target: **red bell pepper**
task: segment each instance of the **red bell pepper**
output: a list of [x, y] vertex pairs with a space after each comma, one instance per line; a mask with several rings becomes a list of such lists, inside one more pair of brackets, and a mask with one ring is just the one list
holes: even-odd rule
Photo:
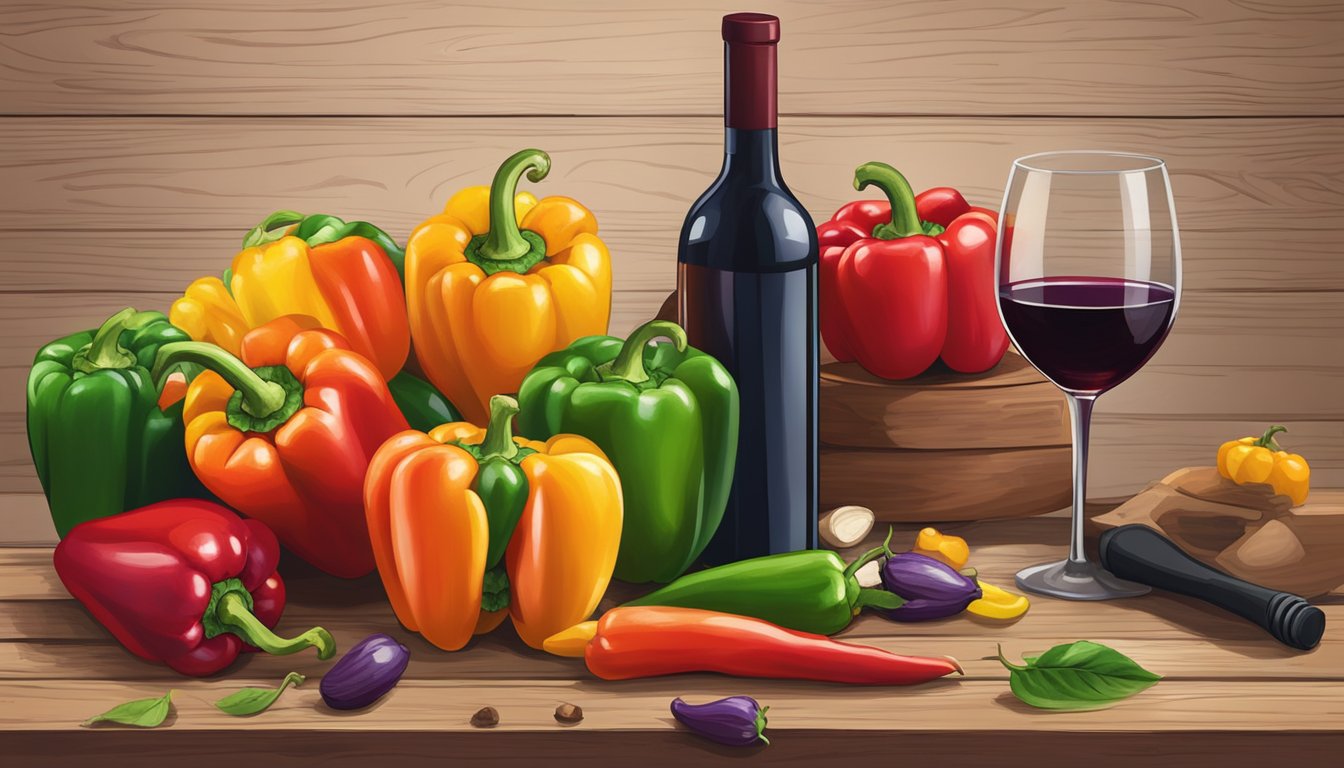
[[176, 342], [160, 347], [153, 372], [156, 379], [179, 362], [193, 362], [206, 368], [188, 387], [183, 410], [187, 459], [202, 484], [227, 505], [268, 525], [289, 550], [328, 574], [352, 579], [371, 573], [375, 564], [364, 511], [363, 484], [370, 459], [385, 440], [409, 427], [374, 363], [350, 350], [343, 338], [331, 331], [307, 328], [302, 317], [281, 316], [248, 332], [241, 342], [241, 361], [217, 346], [201, 342]]
[[275, 535], [261, 522], [245, 520], [220, 505], [200, 500], [176, 499], [78, 525], [59, 543], [54, 554], [55, 569], [66, 589], [131, 652], [150, 661], [160, 662], [185, 675], [206, 676], [228, 667], [240, 653], [260, 650], [283, 656], [314, 646], [320, 659], [330, 658], [336, 651], [332, 635], [318, 626], [293, 639], [280, 639], [271, 630], [279, 620], [285, 603], [285, 586], [276, 570], [280, 549]]
[[891, 379], [906, 379], [923, 372], [939, 358], [953, 370], [970, 374], [990, 369], [999, 362], [1007, 348], [1008, 338], [999, 318], [993, 290], [996, 214], [987, 209], [970, 206], [958, 191], [944, 187], [930, 189], [916, 196], [903, 175], [884, 163], [866, 163], [855, 170], [855, 189], [877, 186], [889, 199], [849, 202], [818, 228], [820, 255], [820, 329], [827, 347], [839, 361], [857, 361], [872, 374]]

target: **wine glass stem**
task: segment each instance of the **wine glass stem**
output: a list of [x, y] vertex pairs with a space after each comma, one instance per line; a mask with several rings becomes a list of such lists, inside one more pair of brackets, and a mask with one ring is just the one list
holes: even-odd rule
[[1073, 445], [1073, 503], [1070, 548], [1068, 560], [1070, 564], [1079, 565], [1087, 563], [1084, 548], [1085, 508], [1088, 454], [1090, 423], [1096, 395], [1077, 395], [1066, 393], [1071, 416]]

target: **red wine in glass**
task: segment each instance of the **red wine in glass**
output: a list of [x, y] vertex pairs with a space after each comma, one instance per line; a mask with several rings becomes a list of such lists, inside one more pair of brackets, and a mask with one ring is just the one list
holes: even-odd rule
[[1010, 328], [1021, 352], [1051, 381], [1065, 390], [1100, 394], [1127, 379], [1146, 363], [1163, 341], [1173, 318], [1176, 294], [1173, 288], [1159, 283], [1116, 278], [1063, 276], [1020, 281], [1003, 286], [1000, 291], [1000, 307], [1005, 324]]
[[996, 247], [996, 291], [1002, 320], [1018, 351], [1065, 394], [1073, 427], [1073, 517], [1068, 559], [1027, 568], [1016, 574], [1016, 584], [1024, 590], [1066, 599], [1101, 600], [1139, 595], [1149, 591], [1146, 586], [1117, 578], [1086, 558], [1083, 539], [1090, 418], [1097, 397], [1133, 376], [1157, 352], [1175, 318], [1180, 294], [1180, 246], [1173, 199], [1165, 164], [1160, 159], [1127, 153], [1084, 151], [1043, 153], [1020, 158], [1013, 163], [1000, 213], [1001, 226]]

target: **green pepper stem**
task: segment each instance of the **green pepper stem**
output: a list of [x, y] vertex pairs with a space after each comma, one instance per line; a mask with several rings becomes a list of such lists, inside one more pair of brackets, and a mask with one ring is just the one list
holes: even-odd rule
[[518, 455], [518, 446], [514, 440], [512, 420], [520, 411], [517, 399], [506, 395], [493, 395], [489, 403], [489, 419], [485, 435], [480, 446], [482, 459], [496, 457], [508, 459]]
[[138, 311], [128, 307], [114, 314], [99, 327], [90, 343], [76, 354], [72, 367], [84, 373], [91, 373], [97, 370], [129, 368], [135, 364], [136, 356], [120, 345], [120, 336], [125, 331], [141, 328], [154, 318], [155, 313]]
[[686, 333], [679, 325], [671, 321], [653, 320], [641, 326], [631, 333], [610, 365], [609, 371], [612, 377], [621, 379], [636, 384], [648, 381], [650, 377], [644, 366], [644, 351], [649, 342], [657, 338], [666, 337], [674, 343], [678, 351], [684, 351], [688, 344]]
[[915, 204], [915, 195], [911, 186], [904, 176], [890, 165], [878, 162], [861, 164], [855, 171], [854, 182], [855, 189], [860, 191], [871, 185], [883, 192], [890, 202], [892, 218], [890, 222], [879, 224], [874, 228], [872, 236], [881, 239], [896, 239], [924, 233]]
[[170, 343], [162, 346], [157, 353], [151, 376], [156, 383], [160, 383], [164, 375], [175, 366], [184, 363], [193, 363], [215, 372], [237, 391], [242, 393], [242, 408], [250, 415], [263, 418], [276, 413], [285, 405], [287, 394], [284, 387], [277, 383], [265, 381], [240, 360], [218, 346], [203, 342], [191, 341]]
[[1283, 450], [1274, 439], [1274, 436], [1279, 433], [1285, 433], [1288, 431], [1286, 427], [1281, 425], [1274, 425], [1269, 428], [1260, 438], [1255, 441], [1254, 445], [1267, 448], [1273, 451], [1278, 451]]
[[861, 555], [851, 563], [849, 564], [844, 573], [845, 577], [853, 577], [861, 567], [881, 556], [891, 557], [894, 555], [889, 548], [889, 544], [892, 538], [894, 531], [894, 527], [889, 527], [888, 534], [882, 545], [873, 548]]
[[264, 625], [250, 610], [244, 597], [236, 592], [229, 592], [221, 597], [216, 608], [216, 616], [227, 631], [238, 636], [251, 645], [273, 655], [289, 655], [312, 647], [317, 649], [318, 658], [323, 660], [331, 658], [336, 650], [335, 641], [328, 631], [320, 627], [315, 627], [294, 638], [281, 638]]
[[520, 177], [526, 171], [529, 180], [535, 183], [545, 178], [550, 168], [550, 157], [540, 149], [525, 149], [507, 158], [498, 169], [491, 184], [489, 196], [489, 230], [477, 253], [483, 258], [495, 261], [507, 261], [523, 257], [531, 251], [533, 245], [523, 238], [515, 215], [515, 194]]
[[244, 248], [256, 247], [274, 242], [284, 237], [291, 226], [301, 223], [305, 218], [304, 214], [287, 210], [281, 210], [270, 214], [244, 236], [243, 243]]

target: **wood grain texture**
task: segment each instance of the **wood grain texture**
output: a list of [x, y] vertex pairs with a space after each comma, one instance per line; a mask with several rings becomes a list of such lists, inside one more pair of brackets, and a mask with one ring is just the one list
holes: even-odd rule
[[[77, 284], [102, 290], [141, 290], [146, 271], [163, 270], [150, 281], [154, 290], [178, 290], [202, 271], [217, 272], [233, 256], [242, 233], [272, 210], [283, 208], [370, 219], [401, 240], [460, 186], [487, 183], [499, 161], [521, 146], [541, 145], [553, 156], [553, 172], [534, 191], [575, 196], [594, 210], [613, 251], [617, 290], [667, 290], [673, 282], [676, 239], [687, 207], [706, 188], [721, 161], [721, 128], [714, 118], [651, 118], [562, 119], [545, 124], [501, 118], [221, 119], [3, 119], [0, 128], [0, 230], [15, 230], [1, 268], [5, 290], [49, 290], [53, 275], [74, 275]], [[781, 157], [787, 181], [818, 221], [854, 197], [852, 168], [878, 158], [898, 164], [918, 188], [953, 183], [974, 201], [996, 205], [1012, 158], [1040, 149], [1085, 146], [1138, 149], [1164, 157], [1170, 164], [1183, 237], [1186, 291], [1216, 288], [1256, 291], [1278, 284], [1285, 290], [1344, 289], [1344, 273], [1329, 260], [1332, 247], [1344, 238], [1344, 150], [1337, 121], [1221, 119], [1198, 121], [1123, 119], [794, 118], [781, 121]], [[35, 257], [55, 255], [50, 272], [33, 269]], [[97, 234], [66, 235], [69, 231], [112, 230], [104, 248]], [[220, 266], [211, 270], [201, 254], [212, 247]], [[76, 237], [67, 255], [61, 245], [67, 236]], [[215, 232], [198, 244], [195, 231]], [[23, 249], [41, 240], [34, 257]], [[161, 241], [142, 250], [142, 239]]]
[[[8, 114], [407, 114], [426, 115], [719, 114], [722, 71], [719, 16], [742, 6], [728, 0], [694, 0], [674, 4], [587, 0], [577, 7], [536, 0], [473, 4], [397, 0], [385, 3], [244, 0], [228, 4], [158, 0], [70, 2], [7, 2], [0, 12], [8, 43], [0, 51], [0, 102]], [[761, 1], [751, 7], [781, 16], [780, 107], [785, 113], [1206, 115], [1344, 114], [1344, 10], [1320, 0], [1272, 2], [1133, 3], [1111, 0], [1071, 3], [1019, 0], [1009, 6], [981, 0], [941, 0], [910, 7], [860, 0], [826, 3]]]
[[1071, 503], [1071, 450], [1068, 446], [1011, 449], [921, 450], [859, 450], [822, 445], [819, 454], [820, 502], [822, 510], [855, 503], [872, 509], [879, 521], [926, 523], [1017, 517], [1049, 513]]
[[886, 381], [868, 373], [855, 363], [829, 363], [822, 366], [819, 399], [820, 442], [829, 447], [872, 449], [1009, 449], [1071, 445], [1068, 409], [1063, 394], [1019, 355], [1010, 352], [995, 369], [976, 375], [957, 374], [940, 365], [914, 378], [901, 381]]
[[[1231, 744], [1244, 744], [1247, 755], [1284, 734], [1293, 734], [1294, 755], [1331, 747], [1342, 726], [1344, 642], [1328, 635], [1316, 652], [1300, 653], [1284, 648], [1248, 623], [1183, 598], [1155, 594], [1134, 600], [1089, 604], [1038, 599], [1024, 618], [1008, 624], [964, 617], [899, 627], [874, 616], [862, 616], [842, 638], [905, 653], [957, 655], [967, 670], [966, 677], [897, 690], [730, 678], [700, 674], [614, 684], [595, 680], [576, 659], [559, 659], [524, 648], [506, 627], [455, 653], [441, 653], [397, 626], [375, 578], [341, 581], [290, 562], [286, 566], [289, 603], [281, 630], [323, 623], [343, 647], [373, 631], [389, 631], [410, 647], [412, 662], [398, 688], [369, 710], [337, 715], [321, 705], [314, 681], [328, 666], [308, 656], [247, 658], [218, 679], [189, 681], [127, 654], [72, 600], [64, 596], [51, 570], [49, 548], [0, 549], [0, 743], [6, 754], [51, 756], [54, 732], [77, 731], [78, 720], [118, 703], [174, 689], [174, 711], [165, 727], [152, 733], [110, 730], [99, 739], [125, 739], [141, 760], [184, 750], [176, 734], [191, 733], [191, 752], [244, 726], [213, 711], [210, 702], [245, 685], [270, 685], [291, 669], [312, 675], [307, 685], [288, 691], [265, 716], [246, 721], [245, 749], [293, 754], [311, 731], [329, 737], [308, 747], [307, 754], [328, 753], [351, 730], [415, 765], [422, 745], [449, 750], [459, 759], [487, 737], [466, 724], [474, 710], [488, 704], [502, 713], [497, 733], [508, 733], [508, 749], [564, 734], [553, 759], [563, 765], [601, 743], [607, 757], [643, 752], [665, 739], [669, 755], [683, 751], [701, 763], [721, 754], [677, 731], [665, 707], [678, 694], [697, 702], [743, 692], [771, 705], [771, 748], [754, 758], [815, 765], [814, 749], [843, 733], [845, 749], [856, 755], [867, 734], [934, 744], [955, 737], [958, 757], [1004, 746], [979, 734], [1032, 735], [1033, 751], [1066, 733], [1087, 734], [1090, 760], [1102, 766], [1139, 732], [1148, 749], [1166, 732], [1181, 735], [1169, 758], [1185, 749], [1206, 759]], [[1017, 702], [1008, 692], [1006, 670], [993, 658], [998, 642], [1012, 659], [1079, 635], [1105, 642], [1165, 677], [1156, 687], [1103, 711], [1046, 716]], [[945, 529], [967, 537], [982, 578], [1003, 583], [1022, 565], [1063, 555], [1067, 520], [1057, 518], [953, 524]], [[580, 705], [586, 714], [582, 724], [560, 732], [551, 714], [562, 701]], [[60, 760], [88, 754], [81, 733], [61, 738]], [[1327, 596], [1323, 605], [1330, 623], [1344, 621], [1344, 603]], [[615, 584], [603, 607], [637, 593], [631, 585]], [[33, 732], [47, 735], [45, 746], [25, 739]], [[901, 527], [899, 542], [913, 538], [914, 528]], [[272, 745], [268, 734], [286, 737]], [[1234, 756], [1218, 765], [1238, 765]]]
[[[318, 757], [325, 768], [365, 768], [392, 760], [404, 768], [441, 768], [450, 754], [454, 765], [487, 765], [500, 768], [533, 768], [542, 754], [548, 767], [581, 768], [597, 765], [638, 765], [642, 768], [683, 768], [688, 764], [710, 768], [739, 767], [748, 759], [752, 766], [811, 768], [832, 762], [838, 754], [879, 761], [892, 752], [893, 734], [877, 730], [769, 728], [773, 746], [748, 750], [712, 744], [674, 728], [669, 717], [659, 731], [597, 731], [578, 728], [492, 733], [439, 732], [386, 729], [375, 738], [359, 730], [310, 732], [300, 728], [253, 732], [245, 729], [208, 731], [189, 730], [78, 732], [62, 733], [60, 754], [53, 754], [51, 733], [43, 731], [0, 731], [0, 748], [22, 765], [49, 768], [142, 768], [150, 760], [176, 766], [187, 760], [195, 768], [237, 768], [239, 744], [264, 757], [268, 768], [307, 768]], [[1309, 765], [1330, 765], [1344, 742], [1339, 733], [1294, 731], [1242, 733], [1213, 729], [1115, 734], [1111, 739], [1087, 732], [1045, 731], [1039, 721], [1034, 727], [1009, 730], [974, 727], [956, 732], [954, 741], [944, 732], [909, 729], [899, 732], [901, 760], [913, 764], [935, 764], [943, 768], [983, 768], [989, 761], [1003, 768], [1075, 768], [1080, 754], [1094, 768], [1131, 768], [1157, 755], [1181, 765], [1227, 768], [1261, 768], [1288, 755]]]

